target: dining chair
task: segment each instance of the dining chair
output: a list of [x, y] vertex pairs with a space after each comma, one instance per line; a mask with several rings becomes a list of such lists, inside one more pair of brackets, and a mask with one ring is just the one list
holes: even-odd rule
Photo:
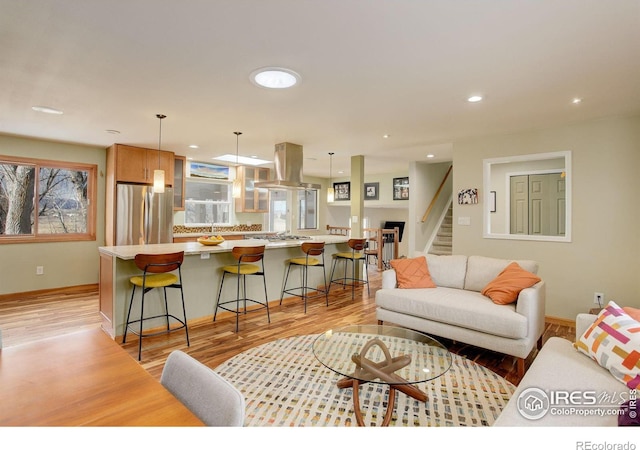
[[186, 407], [207, 426], [241, 427], [244, 423], [245, 411], [245, 399], [242, 393], [228, 381], [213, 370], [187, 354], [179, 350], [175, 350], [168, 357], [162, 372], [160, 382], [168, 390]]

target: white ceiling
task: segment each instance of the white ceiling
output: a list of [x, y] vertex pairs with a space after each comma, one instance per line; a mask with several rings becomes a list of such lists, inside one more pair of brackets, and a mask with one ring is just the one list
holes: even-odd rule
[[[114, 142], [158, 148], [158, 112], [168, 116], [162, 123], [162, 148], [203, 161], [224, 153], [236, 153], [236, 131], [241, 131], [239, 154], [272, 159], [275, 144], [286, 141], [304, 145], [306, 175], [329, 177], [329, 152], [334, 152], [333, 177], [342, 168], [348, 175], [351, 155], [365, 155], [366, 173], [406, 171], [409, 159], [426, 161], [426, 153], [436, 153], [435, 162], [451, 160], [451, 142], [466, 137], [531, 129], [607, 116], [640, 112], [640, 0], [225, 0], [0, 0], [0, 132], [107, 147]], [[262, 66], [284, 66], [301, 74], [303, 83], [289, 90], [267, 90], [250, 83], [249, 74]], [[31, 111], [35, 104], [63, 109], [64, 115], [49, 115]], [[472, 94], [482, 94], [486, 100], [473, 104], [465, 101]], [[581, 104], [571, 104], [574, 97], [584, 98]], [[105, 132], [110, 129], [121, 131], [118, 136]], [[199, 150], [188, 149], [189, 144], [199, 144]]]

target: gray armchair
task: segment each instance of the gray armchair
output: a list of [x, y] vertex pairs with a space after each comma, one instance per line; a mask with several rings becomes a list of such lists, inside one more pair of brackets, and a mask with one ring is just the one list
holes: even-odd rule
[[177, 398], [192, 412], [208, 426], [243, 426], [245, 413], [245, 400], [241, 392], [225, 379], [211, 369], [182, 351], [176, 350], [170, 354], [165, 364], [161, 377], [161, 384]]

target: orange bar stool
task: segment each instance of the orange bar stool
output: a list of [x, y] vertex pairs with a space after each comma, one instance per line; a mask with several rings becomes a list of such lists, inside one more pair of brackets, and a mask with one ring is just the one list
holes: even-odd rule
[[[270, 323], [267, 287], [264, 266], [264, 255], [265, 245], [260, 246], [239, 246], [232, 249], [232, 256], [237, 260], [236, 264], [222, 267], [223, 274], [217, 299], [213, 320], [215, 322], [218, 310], [218, 308], [236, 314], [236, 332], [238, 332], [239, 326], [239, 315], [242, 313], [247, 314], [247, 302], [251, 302], [260, 305], [257, 309], [266, 308], [268, 321]], [[247, 298], [246, 279], [247, 275], [263, 276], [265, 299], [264, 303], [254, 299]], [[220, 302], [220, 299], [226, 275], [237, 275], [236, 299], [223, 302]], [[243, 301], [243, 310], [240, 309], [240, 302]], [[235, 308], [225, 305], [230, 305], [235, 303]], [[260, 261], [261, 265], [253, 264]], [[241, 283], [242, 285], [242, 298], [241, 295]]]
[[[138, 361], [141, 359], [142, 342], [143, 338], [176, 331], [185, 328], [187, 346], [190, 346], [183, 290], [182, 286], [181, 267], [184, 257], [184, 252], [177, 252], [168, 254], [137, 254], [134, 260], [135, 264], [144, 273], [130, 278], [130, 282], [133, 286], [124, 332], [123, 343], [126, 343], [128, 330], [139, 336]], [[145, 295], [154, 288], [163, 288], [165, 313], [144, 317]], [[180, 290], [183, 318], [181, 319], [169, 313], [167, 298], [167, 288], [176, 288]], [[166, 319], [166, 330], [143, 333], [143, 322], [163, 317]], [[142, 289], [140, 312], [140, 318], [131, 321], [131, 312], [137, 286]], [[170, 318], [178, 322], [179, 326], [171, 328]], [[140, 324], [137, 330], [133, 329], [133, 324]], [[172, 273], [177, 270], [179, 275]]]
[[[342, 285], [344, 289], [347, 285], [351, 285], [352, 289], [352, 299], [354, 298], [355, 284], [366, 284], [369, 297], [370, 295], [366, 258], [364, 250], [366, 246], [366, 239], [352, 239], [348, 239], [348, 245], [352, 250], [349, 252], [341, 252], [333, 254], [333, 260], [329, 290], [334, 283]], [[334, 278], [335, 269], [338, 262], [344, 262], [344, 273], [343, 277]], [[356, 264], [362, 260], [365, 278], [355, 278]], [[352, 268], [351, 277], [347, 277], [347, 266], [350, 261]]]
[[[328, 290], [326, 280], [325, 264], [324, 255], [325, 246], [324, 242], [302, 242], [301, 249], [305, 256], [303, 257], [288, 259], [288, 266], [280, 301], [281, 305], [285, 293], [300, 297], [304, 300], [304, 311], [306, 314], [307, 306], [308, 292], [311, 290], [325, 294], [326, 304], [328, 307]], [[321, 267], [323, 272], [324, 282], [324, 289], [321, 289], [308, 286], [308, 271], [309, 267]], [[302, 286], [286, 289], [289, 274], [292, 266], [297, 266], [302, 268]], [[321, 256], [321, 259], [317, 258]]]

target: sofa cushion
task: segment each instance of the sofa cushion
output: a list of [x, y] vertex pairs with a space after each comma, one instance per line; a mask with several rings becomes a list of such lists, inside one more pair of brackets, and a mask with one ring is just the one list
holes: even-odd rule
[[509, 338], [518, 339], [526, 337], [528, 326], [527, 319], [522, 315], [515, 312], [515, 305], [496, 305], [488, 298], [477, 292], [466, 291], [452, 288], [438, 287], [434, 289], [419, 289], [411, 290], [389, 289], [381, 289], [376, 292], [376, 303], [379, 307], [392, 311], [491, 334]]
[[[423, 254], [426, 256], [428, 268], [432, 279], [437, 286], [453, 288], [463, 289], [465, 276], [467, 268], [467, 256], [463, 255], [443, 255]], [[419, 253], [415, 252], [416, 257]]]
[[516, 301], [521, 290], [532, 286], [541, 281], [541, 278], [534, 274], [525, 270], [521, 267], [516, 262], [512, 262], [494, 279], [485, 286], [481, 292], [481, 294], [489, 297], [494, 303], [504, 305], [512, 303]]
[[640, 323], [629, 316], [614, 302], [609, 302], [607, 306], [599, 313], [595, 321], [573, 345], [581, 352], [589, 356], [596, 361], [603, 367], [610, 371], [615, 378], [625, 384], [632, 389], [640, 388]]
[[[485, 286], [500, 274], [513, 260], [502, 259], [479, 256], [469, 256], [467, 259], [467, 270], [464, 285], [464, 289], [480, 292]], [[523, 269], [537, 275], [538, 265], [535, 261], [527, 260], [515, 260]]]
[[401, 289], [430, 288], [435, 288], [436, 286], [432, 280], [428, 270], [426, 258], [423, 256], [415, 258], [406, 258], [390, 260], [390, 265], [396, 271], [397, 287]]

